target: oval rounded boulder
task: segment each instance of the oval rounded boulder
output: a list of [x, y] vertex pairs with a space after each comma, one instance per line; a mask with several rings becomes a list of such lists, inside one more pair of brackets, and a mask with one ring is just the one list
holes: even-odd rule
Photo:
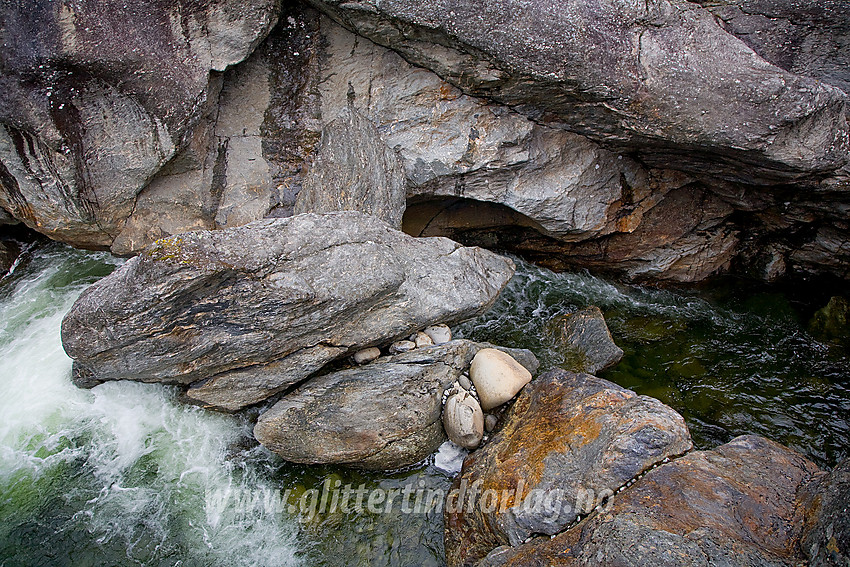
[[505, 403], [516, 395], [532, 378], [531, 373], [511, 356], [501, 351], [488, 348], [478, 352], [472, 362], [469, 374], [478, 394], [483, 410], [487, 411]]
[[477, 448], [483, 438], [484, 428], [484, 417], [480, 404], [467, 392], [462, 391], [453, 394], [447, 399], [443, 414], [443, 425], [447, 435], [451, 441], [457, 445], [470, 450]]

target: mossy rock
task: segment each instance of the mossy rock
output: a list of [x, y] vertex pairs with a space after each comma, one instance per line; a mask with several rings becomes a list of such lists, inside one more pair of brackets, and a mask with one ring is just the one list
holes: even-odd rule
[[850, 301], [843, 297], [839, 296], [835, 296], [830, 299], [827, 305], [815, 313], [809, 323], [809, 331], [818, 339], [830, 341], [838, 341], [844, 343], [850, 343]]

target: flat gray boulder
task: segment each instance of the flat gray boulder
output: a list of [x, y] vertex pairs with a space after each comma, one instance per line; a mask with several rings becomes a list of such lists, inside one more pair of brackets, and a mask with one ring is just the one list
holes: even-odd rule
[[375, 217], [356, 212], [338, 212], [260, 221], [229, 230], [191, 232], [161, 240], [83, 293], [62, 322], [62, 341], [67, 354], [75, 360], [79, 380], [87, 386], [110, 380], [132, 380], [190, 385], [189, 397], [218, 409], [235, 410], [258, 402], [306, 378], [337, 357], [402, 337], [436, 322], [456, 322], [486, 311], [514, 273], [512, 261], [479, 248], [466, 248], [444, 238], [414, 238], [392, 229]]
[[[447, 439], [441, 421], [442, 395], [469, 366], [476, 353], [493, 345], [476, 343], [466, 340], [454, 340], [442, 345], [423, 348], [381, 359], [370, 364], [336, 372], [312, 379], [295, 391], [285, 396], [259, 418], [253, 433], [259, 442], [288, 461], [308, 464], [331, 463], [370, 469], [393, 469], [416, 463], [435, 451]], [[497, 347], [520, 360], [533, 373], [537, 368], [537, 360], [530, 351]]]

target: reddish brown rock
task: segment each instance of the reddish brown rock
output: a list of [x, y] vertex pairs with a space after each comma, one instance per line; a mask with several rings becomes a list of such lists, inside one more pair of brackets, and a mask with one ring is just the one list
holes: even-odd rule
[[577, 374], [558, 369], [544, 374], [526, 386], [505, 418], [505, 424], [487, 445], [467, 457], [456, 487], [464, 483], [482, 497], [467, 499], [475, 503], [471, 506], [446, 506], [446, 550], [448, 566], [472, 565], [500, 545], [517, 545], [533, 534], [557, 534], [631, 479], [665, 459], [688, 451], [692, 445], [687, 428], [681, 416], [657, 400], [636, 394], [607, 381], [585, 374]]
[[801, 543], [802, 549], [812, 567], [845, 567], [850, 564], [850, 459], [846, 459], [826, 475], [820, 477], [805, 487], [803, 494], [808, 513]]
[[797, 565], [803, 560], [799, 547], [805, 507], [798, 497], [799, 487], [820, 473], [818, 467], [798, 453], [759, 436], [743, 436], [714, 450], [696, 452], [654, 469], [588, 520], [554, 538], [540, 538], [521, 546], [496, 550], [480, 563], [479, 567], [512, 566], [671, 566], [778, 566]]

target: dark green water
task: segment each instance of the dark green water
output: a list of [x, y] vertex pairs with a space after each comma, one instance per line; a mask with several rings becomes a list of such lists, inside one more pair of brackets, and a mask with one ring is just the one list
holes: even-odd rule
[[831, 466], [850, 454], [850, 353], [843, 345], [819, 340], [806, 331], [809, 317], [807, 306], [793, 304], [786, 295], [768, 287], [732, 282], [699, 291], [672, 291], [617, 284], [585, 274], [557, 274], [519, 261], [519, 271], [492, 311], [484, 316], [461, 326], [458, 333], [469, 338], [528, 348], [536, 353], [546, 368], [561, 366], [566, 358], [547, 331], [548, 320], [593, 304], [602, 309], [615, 341], [626, 353], [621, 363], [601, 376], [639, 393], [658, 398], [683, 414], [699, 448], [711, 448], [741, 434], [756, 433], [774, 439], [803, 453], [822, 466]]
[[[442, 566], [442, 514], [421, 509], [406, 512], [397, 505], [382, 513], [356, 510], [301, 514], [298, 508], [327, 483], [386, 490], [448, 490], [452, 467], [435, 466], [434, 457], [407, 472], [361, 473], [331, 468], [288, 465], [251, 441], [249, 416], [224, 416], [179, 404], [174, 389], [150, 384], [112, 383], [84, 392], [70, 383], [70, 360], [63, 354], [58, 334], [61, 318], [84, 287], [113, 270], [117, 262], [102, 254], [85, 253], [47, 244], [29, 254], [13, 275], [0, 281], [0, 565], [200, 565]], [[621, 384], [663, 400], [684, 414], [699, 445], [710, 447], [740, 433], [760, 433], [795, 447], [825, 466], [848, 454], [850, 401], [847, 350], [817, 341], [805, 331], [806, 317], [780, 293], [719, 287], [698, 293], [671, 292], [616, 285], [584, 274], [555, 274], [520, 262], [519, 273], [492, 312], [457, 329], [459, 335], [533, 349], [547, 367], [559, 365], [564, 358], [546, 333], [546, 323], [553, 317], [593, 303], [603, 308], [616, 340], [627, 353], [623, 362], [604, 376]]]

